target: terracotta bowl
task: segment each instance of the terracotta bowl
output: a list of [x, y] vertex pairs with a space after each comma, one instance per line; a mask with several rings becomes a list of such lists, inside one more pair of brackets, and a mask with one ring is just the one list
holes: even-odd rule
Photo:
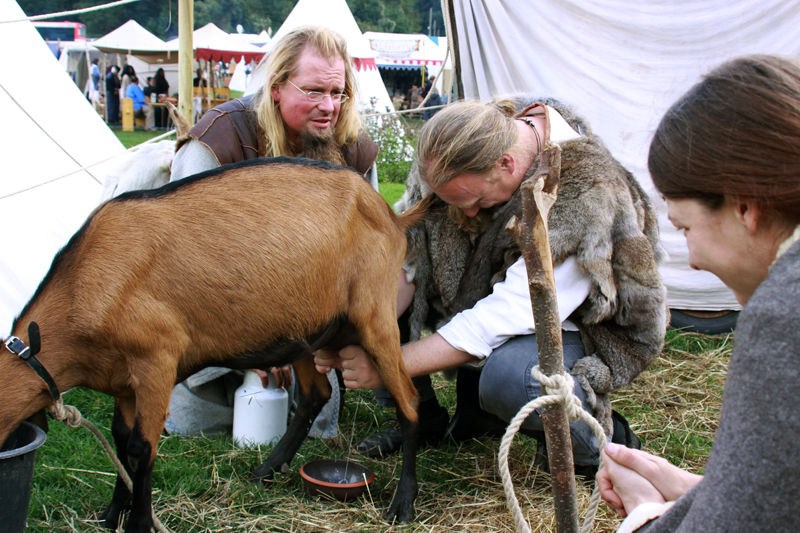
[[353, 500], [362, 494], [375, 477], [373, 472], [369, 468], [354, 462], [342, 459], [323, 459], [307, 463], [300, 468], [300, 474], [304, 484], [312, 495], [324, 494], [341, 501]]

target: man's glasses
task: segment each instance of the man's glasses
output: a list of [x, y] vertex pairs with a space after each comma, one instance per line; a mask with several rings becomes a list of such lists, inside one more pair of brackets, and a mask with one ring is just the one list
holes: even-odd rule
[[314, 102], [318, 102], [322, 101], [325, 96], [329, 97], [333, 103], [343, 103], [350, 99], [348, 95], [342, 93], [332, 94], [327, 94], [315, 91], [307, 92], [301, 89], [289, 80], [287, 80], [290, 84], [307, 97], [310, 101]]

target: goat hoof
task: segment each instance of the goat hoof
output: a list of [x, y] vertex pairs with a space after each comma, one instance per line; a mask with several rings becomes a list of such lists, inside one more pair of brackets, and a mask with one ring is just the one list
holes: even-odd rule
[[128, 521], [125, 528], [125, 533], [152, 533], [153, 527], [152, 516], [148, 514], [147, 516], [143, 516], [129, 515]]
[[274, 479], [274, 472], [270, 470], [264, 473], [261, 468], [250, 474], [249, 481], [254, 484], [259, 484], [265, 487], [265, 488], [269, 488], [272, 484]]
[[384, 515], [385, 520], [390, 523], [408, 524], [413, 520], [415, 513], [413, 504], [404, 504], [393, 501], [390, 507]]
[[130, 501], [124, 505], [118, 505], [112, 502], [100, 515], [99, 517], [102, 527], [115, 531], [117, 530], [121, 522], [123, 512], [130, 509]]

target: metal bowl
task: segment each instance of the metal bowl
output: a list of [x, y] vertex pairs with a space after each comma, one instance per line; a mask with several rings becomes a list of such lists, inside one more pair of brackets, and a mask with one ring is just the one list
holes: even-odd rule
[[307, 463], [300, 468], [300, 474], [304, 484], [312, 495], [318, 495], [323, 494], [334, 498], [340, 501], [354, 500], [364, 492], [368, 484], [374, 480], [374, 474], [369, 468], [351, 461], [340, 459], [323, 459]]

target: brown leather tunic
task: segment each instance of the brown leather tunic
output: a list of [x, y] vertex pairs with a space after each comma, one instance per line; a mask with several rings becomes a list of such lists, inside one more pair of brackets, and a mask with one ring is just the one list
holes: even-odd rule
[[[265, 134], [259, 126], [255, 108], [255, 95], [251, 95], [227, 102], [209, 110], [189, 132], [188, 136], [202, 143], [213, 153], [220, 165], [228, 164], [265, 156], [266, 152]], [[341, 147], [345, 163], [362, 174], [366, 174], [375, 162], [379, 148], [369, 137], [363, 129], [354, 143]], [[188, 138], [178, 142], [179, 148]]]

